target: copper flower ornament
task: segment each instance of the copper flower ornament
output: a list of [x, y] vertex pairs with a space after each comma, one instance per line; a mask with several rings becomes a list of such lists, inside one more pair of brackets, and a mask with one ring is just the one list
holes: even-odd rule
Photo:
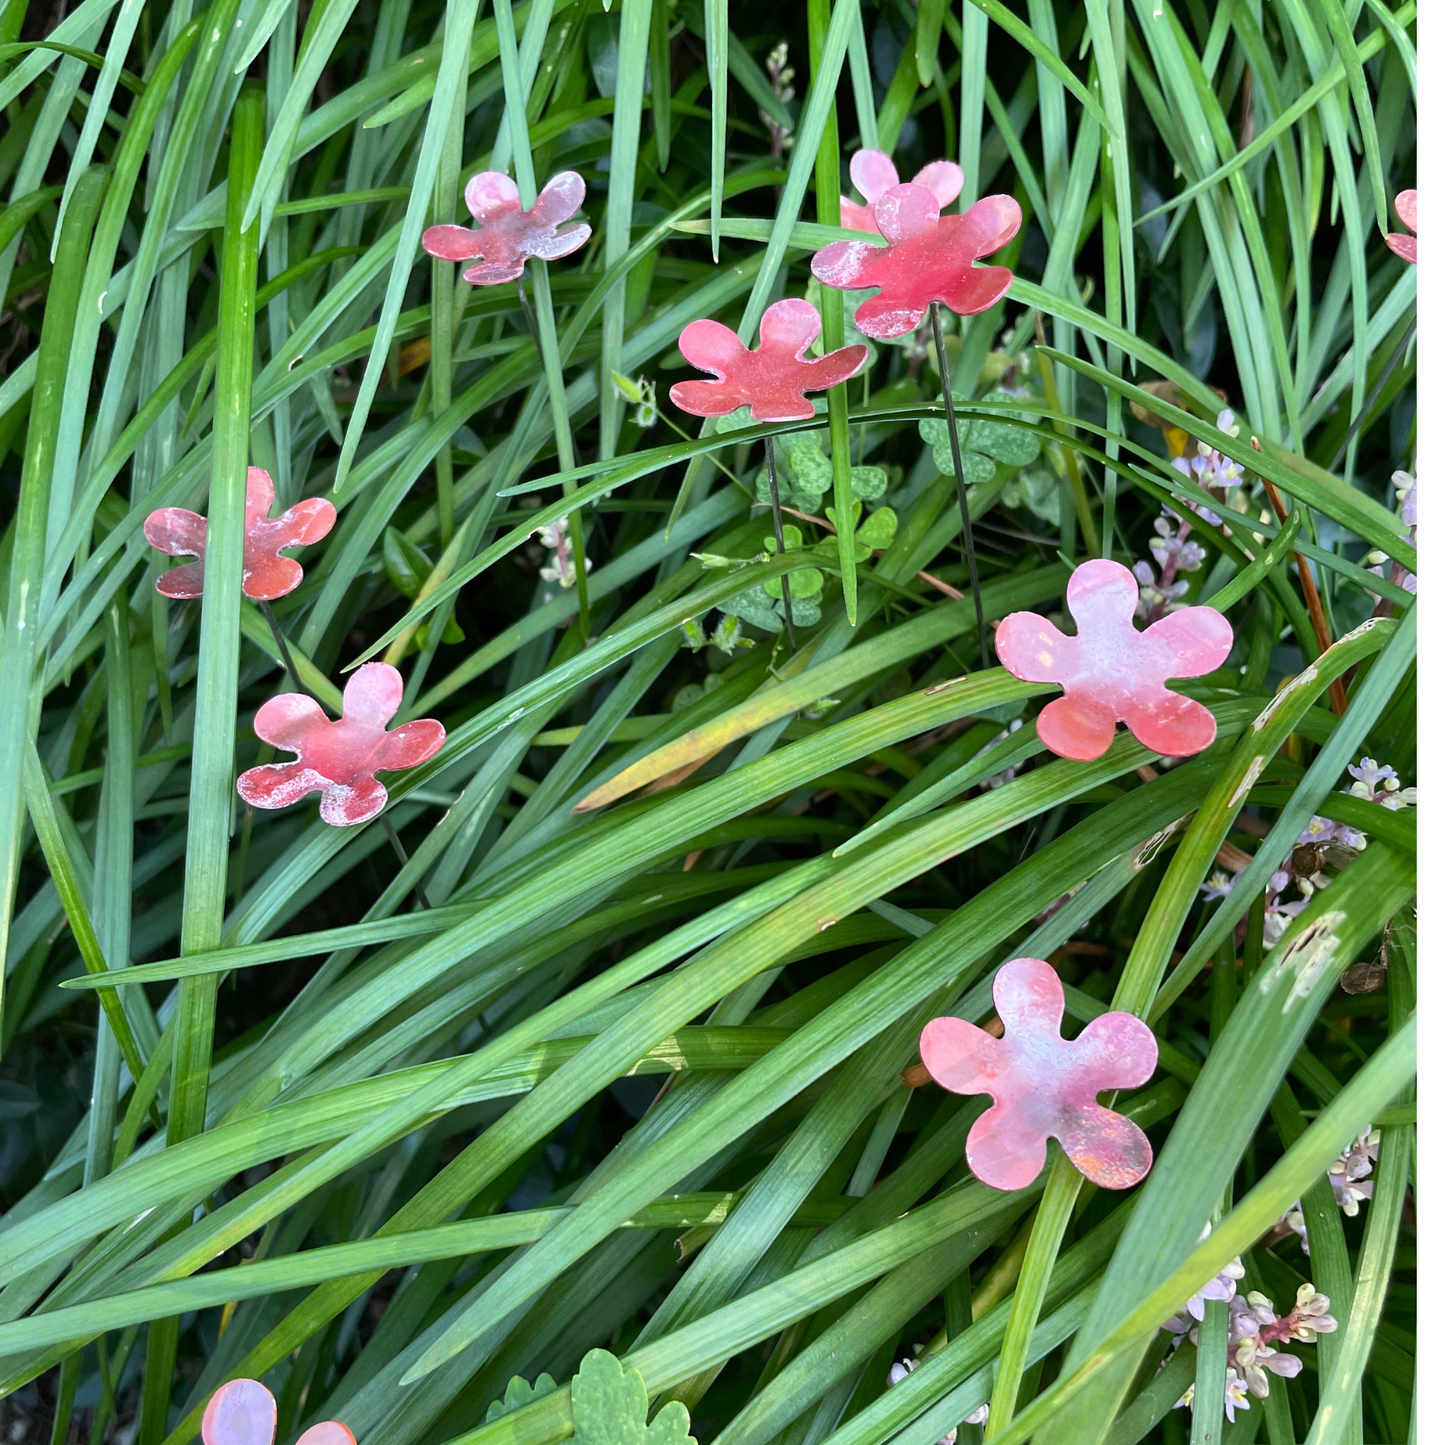
[[1232, 627], [1218, 611], [1206, 606], [1187, 607], [1164, 616], [1140, 633], [1132, 624], [1140, 589], [1133, 573], [1117, 562], [1095, 559], [1074, 570], [1067, 588], [1068, 606], [1077, 624], [1077, 636], [1067, 637], [1046, 619], [1031, 612], [1011, 613], [998, 627], [994, 643], [1004, 667], [1021, 680], [1062, 685], [1064, 696], [1049, 703], [1038, 717], [1038, 738], [1058, 756], [1086, 762], [1102, 756], [1114, 739], [1116, 722], [1122, 721], [1145, 747], [1165, 756], [1188, 756], [1211, 745], [1217, 732], [1214, 717], [1202, 704], [1166, 689], [1165, 679], [1206, 675], [1224, 664], [1233, 643]]
[[[268, 472], [258, 467], [249, 467], [247, 476], [243, 578], [242, 588], [245, 595], [259, 601], [274, 600], [294, 590], [303, 579], [303, 569], [295, 560], [279, 555], [282, 549], [314, 544], [326, 536], [335, 524], [336, 512], [332, 503], [322, 498], [306, 498], [277, 518], [268, 516], [274, 503], [274, 486]], [[164, 596], [191, 601], [203, 595], [208, 520], [186, 509], [169, 506], [149, 514], [143, 526], [145, 536], [155, 549], [172, 556], [191, 556], [197, 559], [162, 574], [155, 586]]]
[[414, 768], [434, 756], [445, 743], [445, 728], [433, 719], [414, 720], [388, 732], [386, 726], [402, 704], [403, 685], [400, 673], [387, 663], [373, 662], [359, 667], [344, 687], [342, 719], [331, 722], [313, 697], [295, 693], [273, 697], [256, 712], [253, 730], [263, 741], [297, 754], [296, 761], [254, 767], [241, 774], [236, 789], [247, 803], [269, 810], [288, 806], [318, 790], [322, 792], [321, 820], [336, 827], [363, 823], [380, 813], [387, 800], [387, 790], [375, 777], [376, 772]]
[[[840, 199], [842, 225], [849, 229], [880, 233], [874, 217], [874, 205], [887, 191], [900, 184], [897, 169], [884, 151], [864, 148], [855, 153], [850, 162], [849, 173], [854, 185], [867, 202], [861, 206], [845, 196]], [[934, 195], [941, 209], [952, 203], [962, 191], [964, 176], [962, 169], [954, 162], [942, 160], [925, 165], [915, 176], [912, 183], [926, 188]]]
[[[237, 1378], [227, 1382], [214, 1393], [204, 1411], [201, 1428], [204, 1445], [271, 1445], [275, 1435], [277, 1412], [274, 1398], [268, 1388], [255, 1379]], [[325, 1421], [312, 1426], [301, 1435], [297, 1445], [355, 1445], [354, 1434], [344, 1425], [335, 1421]]]
[[1391, 233], [1386, 236], [1386, 243], [1393, 252], [1411, 265], [1417, 265], [1417, 190], [1411, 189], [1400, 192], [1395, 198], [1395, 211], [1411, 234]]
[[1157, 1066], [1157, 1040], [1144, 1022], [1128, 1012], [1109, 1012], [1091, 1021], [1073, 1041], [1058, 1034], [1064, 1010], [1063, 986], [1048, 962], [1023, 957], [1003, 965], [994, 980], [993, 997], [1005, 1030], [1001, 1039], [964, 1020], [946, 1016], [931, 1020], [923, 1029], [919, 1050], [930, 1077], [953, 1093], [990, 1095], [995, 1103], [974, 1122], [965, 1145], [969, 1165], [978, 1179], [999, 1190], [1019, 1190], [1031, 1184], [1045, 1164], [1048, 1137], [1056, 1137], [1074, 1166], [1096, 1185], [1117, 1190], [1139, 1182], [1152, 1166], [1152, 1149], [1142, 1130], [1125, 1116], [1097, 1104], [1099, 1092], [1143, 1085]]
[[960, 315], [974, 315], [987, 309], [1005, 295], [1014, 276], [1006, 266], [975, 267], [974, 260], [1000, 250], [1018, 231], [1022, 218], [1019, 205], [1011, 196], [995, 195], [982, 198], [962, 215], [941, 216], [938, 197], [923, 185], [903, 184], [886, 191], [873, 206], [877, 229], [889, 244], [881, 248], [866, 240], [834, 242], [814, 254], [812, 272], [823, 284], [839, 289], [879, 288], [879, 294], [864, 301], [857, 310], [855, 323], [863, 334], [884, 340], [904, 335], [919, 326], [931, 302], [939, 302]]
[[683, 329], [678, 343], [683, 356], [698, 369], [714, 373], [715, 381], [690, 381], [674, 384], [669, 393], [675, 405], [692, 414], [707, 417], [728, 415], [746, 404], [756, 422], [812, 418], [815, 410], [803, 393], [827, 389], [856, 375], [868, 360], [865, 345], [845, 346], [814, 360], [804, 355], [823, 329], [817, 309], [803, 299], [784, 299], [769, 307], [760, 320], [758, 349], [749, 350], [733, 330], [713, 320], [696, 320]]
[[551, 178], [538, 194], [535, 204], [524, 212], [516, 183], [505, 174], [486, 171], [472, 177], [465, 190], [466, 205], [477, 223], [475, 229], [452, 224], [434, 225], [422, 233], [423, 250], [438, 258], [456, 262], [472, 260], [477, 262], [462, 272], [465, 279], [472, 284], [490, 285], [513, 281], [522, 275], [528, 258], [555, 260], [577, 251], [591, 236], [591, 228], [585, 222], [559, 231], [558, 227], [576, 214], [586, 196], [585, 182], [576, 172], [564, 171]]

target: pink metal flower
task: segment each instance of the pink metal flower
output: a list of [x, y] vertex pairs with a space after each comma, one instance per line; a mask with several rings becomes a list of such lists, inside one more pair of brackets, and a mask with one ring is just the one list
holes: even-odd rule
[[491, 285], [511, 281], [522, 276], [527, 258], [555, 260], [577, 251], [591, 236], [591, 226], [583, 223], [559, 232], [558, 226], [576, 214], [586, 196], [585, 181], [573, 171], [563, 171], [546, 182], [531, 210], [522, 211], [517, 184], [505, 174], [487, 171], [471, 177], [464, 195], [469, 210], [478, 223], [475, 229], [449, 224], [432, 226], [423, 233], [423, 250], [438, 258], [452, 261], [479, 260], [462, 274], [472, 284]]
[[[306, 498], [274, 520], [269, 514], [274, 503], [274, 486], [268, 472], [258, 467], [248, 468], [242, 592], [256, 600], [274, 600], [294, 590], [303, 579], [303, 569], [295, 560], [279, 555], [281, 549], [315, 544], [327, 535], [335, 524], [336, 512], [332, 503], [322, 498]], [[157, 510], [148, 516], [143, 526], [145, 536], [155, 549], [172, 556], [190, 555], [197, 559], [167, 572], [157, 580], [157, 590], [165, 596], [189, 601], [203, 596], [207, 519], [186, 509], [172, 507]]]
[[1140, 633], [1132, 624], [1140, 589], [1131, 571], [1117, 562], [1095, 559], [1076, 568], [1069, 581], [1066, 600], [1077, 625], [1077, 637], [1065, 636], [1047, 619], [1030, 612], [1012, 613], [998, 627], [994, 644], [1003, 667], [1021, 680], [1062, 685], [1064, 696], [1049, 703], [1038, 716], [1038, 736], [1045, 746], [1061, 757], [1088, 762], [1103, 755], [1114, 739], [1116, 721], [1122, 721], [1146, 748], [1169, 757], [1189, 756], [1209, 746], [1217, 733], [1214, 717], [1202, 704], [1166, 689], [1165, 679], [1205, 675], [1224, 664], [1234, 639], [1230, 623], [1214, 608], [1196, 605], [1168, 614]]
[[1009, 195], [984, 196], [961, 216], [940, 217], [940, 204], [934, 192], [923, 185], [905, 184], [890, 188], [872, 207], [879, 232], [889, 244], [881, 248], [868, 241], [839, 241], [824, 247], [812, 258], [812, 272], [822, 283], [838, 289], [882, 288], [859, 306], [855, 319], [861, 332], [878, 340], [902, 336], [917, 327], [932, 302], [939, 301], [959, 315], [973, 315], [988, 309], [1006, 293], [1013, 277], [1008, 267], [974, 267], [976, 258], [999, 251], [1016, 233], [1023, 219], [1017, 202]]
[[389, 664], [374, 661], [357, 669], [344, 688], [342, 719], [331, 722], [314, 699], [303, 694], [283, 694], [269, 700], [255, 713], [254, 731], [263, 741], [297, 754], [297, 761], [253, 767], [240, 775], [236, 789], [247, 803], [270, 810], [285, 807], [318, 790], [322, 792], [321, 817], [328, 825], [345, 826], [366, 822], [381, 811], [389, 795], [374, 773], [410, 769], [432, 758], [445, 743], [445, 728], [433, 719], [414, 720], [388, 733], [385, 726], [401, 705], [403, 689], [401, 674]]
[[1417, 265], [1417, 190], [1411, 189], [1400, 192], [1395, 198], [1395, 209], [1399, 218], [1412, 234], [1391, 233], [1386, 236], [1387, 245], [1397, 255], [1410, 264]]
[[822, 330], [818, 311], [804, 299], [784, 299], [769, 307], [761, 318], [758, 349], [747, 349], [736, 333], [715, 320], [696, 320], [684, 328], [678, 340], [681, 352], [697, 369], [711, 372], [718, 380], [680, 382], [670, 389], [671, 400], [681, 409], [703, 417], [722, 416], [748, 404], [755, 422], [805, 419], [814, 416], [813, 406], [802, 394], [840, 384], [860, 372], [867, 359], [867, 347], [860, 344], [843, 347], [814, 360], [804, 355]]
[[965, 1148], [969, 1166], [979, 1180], [999, 1190], [1019, 1190], [1033, 1182], [1045, 1163], [1047, 1137], [1055, 1137], [1080, 1173], [1102, 1187], [1118, 1189], [1138, 1183], [1152, 1166], [1152, 1149], [1142, 1130], [1129, 1119], [1097, 1104], [1100, 1091], [1143, 1085], [1157, 1064], [1157, 1041], [1145, 1023], [1130, 1013], [1114, 1011], [1094, 1019], [1070, 1042], [1059, 1035], [1065, 997], [1058, 975], [1046, 961], [1022, 957], [1005, 964], [996, 975], [992, 994], [1006, 1032], [1000, 1039], [962, 1019], [944, 1016], [930, 1020], [921, 1034], [920, 1054], [931, 1078], [955, 1094], [989, 1094], [995, 1103], [972, 1125]]
[[[898, 174], [891, 158], [883, 151], [864, 148], [855, 153], [850, 162], [850, 178], [867, 203], [862, 206], [845, 197], [841, 198], [841, 221], [845, 228], [878, 234], [879, 230], [874, 217], [874, 204], [889, 190], [900, 184]], [[962, 190], [964, 176], [960, 167], [951, 161], [936, 161], [925, 166], [913, 179], [912, 184], [922, 185], [934, 195], [941, 209], [954, 201]]]
[[[271, 1445], [275, 1434], [277, 1414], [274, 1398], [268, 1388], [255, 1379], [237, 1378], [229, 1381], [217, 1390], [208, 1403], [204, 1413], [201, 1428], [204, 1445]], [[355, 1445], [355, 1438], [349, 1428], [337, 1421], [325, 1421], [312, 1426], [301, 1435], [297, 1445]]]

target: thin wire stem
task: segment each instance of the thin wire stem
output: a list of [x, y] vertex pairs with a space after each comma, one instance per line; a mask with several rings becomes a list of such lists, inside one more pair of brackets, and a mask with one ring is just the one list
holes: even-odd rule
[[[769, 435], [764, 438], [774, 532], [778, 555], [782, 556], [785, 550], [785, 544], [773, 438]], [[789, 579], [785, 574], [780, 580], [790, 652], [796, 652], [795, 628]]]
[[[409, 856], [390, 818], [383, 812], [378, 819], [402, 867], [405, 868], [410, 862]], [[419, 879], [414, 886], [413, 891], [422, 911], [428, 910], [431, 905]]]
[[297, 690], [308, 695], [312, 695], [311, 691], [302, 681], [286, 639], [268, 601], [261, 599], [258, 604], [271, 630], [278, 647], [281, 659]]
[[989, 650], [966, 486], [963, 469], [962, 456], [938, 302], [930, 306], [933, 335], [943, 396], [963, 530], [964, 552], [974, 601], [982, 667], [989, 667]]

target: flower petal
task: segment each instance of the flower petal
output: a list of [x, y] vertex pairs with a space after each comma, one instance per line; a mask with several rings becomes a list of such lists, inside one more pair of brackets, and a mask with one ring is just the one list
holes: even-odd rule
[[759, 327], [759, 350], [780, 350], [791, 359], [801, 359], [808, 348], [821, 333], [822, 325], [819, 313], [809, 302], [801, 298], [788, 298], [775, 303], [764, 312]]
[[840, 197], [840, 218], [842, 226], [847, 229], [877, 233], [877, 229], [871, 205], [860, 205], [846, 197]]
[[962, 217], [959, 228], [960, 244], [965, 244], [974, 256], [992, 255], [1014, 237], [1022, 223], [1021, 207], [1011, 195], [993, 194], [982, 198], [969, 207]]
[[1399, 233], [1390, 233], [1385, 237], [1387, 246], [1399, 257], [1412, 265], [1418, 264], [1417, 241], [1414, 236], [1409, 236]]
[[211, 1397], [203, 1415], [201, 1433], [205, 1445], [270, 1445], [275, 1433], [276, 1409], [274, 1398], [264, 1385], [253, 1379], [239, 1378], [228, 1381]]
[[244, 771], [237, 780], [237, 792], [249, 805], [269, 809], [278, 809], [293, 805], [313, 792], [331, 787], [331, 782], [304, 761], [298, 760], [286, 763], [261, 765]]
[[917, 328], [926, 313], [926, 303], [920, 304], [911, 298], [902, 300], [885, 291], [864, 301], [855, 314], [855, 324], [863, 334], [875, 339], [886, 340], [905, 335]]
[[271, 601], [288, 594], [301, 584], [304, 574], [302, 567], [295, 560], [277, 555], [274, 551], [247, 546], [242, 588], [246, 596], [259, 601]]
[[988, 1092], [997, 1077], [1001, 1053], [998, 1040], [972, 1023], [955, 1017], [943, 1016], [928, 1021], [920, 1035], [920, 1056], [931, 1078], [951, 1092], [969, 1094]]
[[1144, 1132], [1125, 1116], [1094, 1103], [1088, 1103], [1065, 1111], [1058, 1137], [1066, 1155], [1078, 1170], [1090, 1181], [1104, 1188], [1121, 1189], [1137, 1184], [1152, 1168], [1152, 1149]]
[[846, 381], [859, 373], [867, 362], [868, 348], [860, 343], [840, 348], [808, 363], [809, 374], [802, 387], [806, 391], [823, 390]]
[[392, 771], [412, 768], [428, 760], [440, 751], [446, 740], [446, 732], [441, 723], [431, 719], [417, 719], [402, 725], [388, 733], [385, 740], [374, 756], [372, 764], [374, 769]]
[[483, 261], [476, 265], [465, 270], [463, 274], [465, 280], [474, 285], [494, 285], [513, 281], [523, 275], [525, 268], [521, 260], [496, 262]]
[[349, 1428], [337, 1421], [325, 1421], [312, 1426], [300, 1436], [297, 1445], [356, 1445], [355, 1438]]
[[1191, 756], [1211, 746], [1218, 728], [1213, 715], [1203, 704], [1160, 687], [1144, 696], [1137, 694], [1123, 705], [1123, 720], [1141, 744], [1153, 751], [1169, 757]]
[[1417, 215], [1417, 190], [1412, 188], [1399, 192], [1395, 198], [1395, 210], [1399, 218], [1411, 232], [1418, 232]]
[[1004, 266], [973, 267], [962, 274], [956, 283], [948, 289], [941, 299], [955, 314], [962, 316], [977, 315], [995, 305], [1007, 292], [1012, 284], [1013, 272]]
[[913, 177], [913, 183], [925, 186], [935, 196], [941, 209], [955, 201], [963, 189], [964, 173], [956, 163], [944, 159], [927, 164]]
[[1132, 1014], [1120, 1010], [1107, 1013], [1089, 1022], [1072, 1043], [1072, 1052], [1079, 1061], [1076, 1067], [1082, 1082], [1091, 1087], [1097, 1078], [1095, 1093], [1110, 1089], [1139, 1087], [1148, 1082], [1157, 1067], [1158, 1045], [1155, 1035], [1144, 1021]]
[[1067, 637], [1045, 618], [1031, 612], [1019, 612], [1008, 615], [1000, 624], [995, 633], [995, 647], [1000, 661], [1009, 672], [1022, 680], [1044, 683], [1058, 683], [1071, 674], [1077, 664], [1077, 639]]
[[474, 258], [483, 254], [483, 237], [481, 231], [452, 224], [441, 224], [429, 227], [423, 232], [422, 245], [425, 252], [437, 258], [457, 262]]
[[691, 381], [674, 384], [668, 394], [676, 407], [693, 415], [707, 417], [729, 415], [748, 400], [732, 382], [718, 381]]
[[206, 519], [187, 509], [168, 507], [153, 512], [144, 520], [143, 531], [148, 542], [156, 549], [170, 556], [185, 555], [204, 557], [207, 529]]
[[984, 1112], [971, 1128], [966, 1142], [966, 1155], [970, 1168], [980, 1181], [996, 1189], [1014, 1191], [1031, 1185], [1042, 1170], [1047, 1158], [1047, 1135], [1029, 1126], [1029, 1120], [1020, 1117], [1022, 1111], [1015, 1103], [998, 1103]]
[[516, 182], [503, 173], [485, 171], [472, 176], [465, 189], [465, 201], [469, 211], [480, 224], [507, 214], [520, 212], [520, 196]]
[[[872, 260], [882, 254], [882, 248], [866, 241], [838, 241], [825, 246], [814, 255], [811, 262], [812, 274], [823, 284], [840, 289], [847, 289], [878, 283], [861, 280]], [[876, 225], [870, 229], [876, 231]]]
[[899, 177], [894, 163], [886, 153], [877, 149], [864, 148], [856, 152], [851, 159], [849, 169], [850, 179], [857, 190], [871, 203], [876, 202], [886, 192], [899, 184]]
[[370, 820], [384, 809], [388, 796], [386, 788], [373, 777], [363, 776], [350, 783], [329, 782], [324, 786], [320, 812], [322, 821], [332, 826], [353, 826]]
[[274, 484], [268, 472], [259, 467], [250, 466], [247, 473], [245, 515], [248, 530], [256, 520], [268, 518], [275, 499]]
[[536, 202], [527, 215], [542, 225], [554, 227], [571, 218], [580, 208], [586, 198], [586, 186], [582, 176], [571, 170], [561, 172], [551, 178], [539, 193]]
[[179, 600], [194, 600], [203, 596], [204, 576], [204, 560], [198, 560], [170, 570], [160, 576], [156, 582], [157, 591], [166, 596]]
[[992, 992], [996, 1008], [1005, 1027], [1005, 1038], [1011, 1033], [1043, 1033], [1049, 1036], [1057, 1036], [1064, 1012], [1065, 1002], [1062, 984], [1057, 973], [1047, 962], [1034, 958], [1018, 958], [1005, 963], [995, 976]]
[[1080, 631], [1125, 626], [1133, 633], [1132, 621], [1139, 595], [1137, 580], [1129, 569], [1116, 562], [1102, 559], [1092, 559], [1078, 567], [1071, 575], [1066, 591], [1068, 605]]
[[1195, 605], [1167, 615], [1150, 626], [1143, 634], [1146, 638], [1162, 642], [1175, 654], [1169, 677], [1201, 677], [1223, 666], [1233, 646], [1233, 632], [1229, 621], [1213, 607]]
[[348, 680], [343, 693], [343, 715], [345, 719], [382, 729], [401, 707], [404, 690], [402, 676], [396, 668], [384, 662], [368, 662], [358, 668]]
[[688, 362], [698, 369], [712, 372], [720, 378], [741, 359], [746, 350], [736, 333], [722, 324], [710, 319], [701, 319], [689, 323], [680, 334], [678, 342], [679, 349]]
[[282, 546], [312, 545], [323, 539], [334, 527], [337, 514], [334, 505], [324, 498], [307, 498], [298, 503], [276, 520], [276, 526], [284, 530], [287, 540], [276, 544]]
[[880, 233], [892, 244], [926, 234], [935, 229], [939, 221], [940, 209], [938, 200], [926, 187], [909, 183], [893, 187], [874, 203], [874, 215]]
[[1071, 694], [1050, 702], [1041, 712], [1038, 719], [1038, 737], [1057, 756], [1077, 761], [1092, 761], [1106, 753], [1114, 740], [1116, 718], [1112, 709], [1086, 696]]
[[258, 738], [277, 747], [300, 753], [307, 739], [318, 727], [326, 725], [328, 720], [320, 706], [314, 699], [304, 694], [288, 693], [271, 698], [258, 709], [253, 722], [253, 730]]
[[530, 256], [545, 260], [556, 260], [571, 254], [584, 245], [592, 234], [591, 227], [584, 223], [557, 233], [539, 232], [527, 237], [519, 244], [519, 250]]

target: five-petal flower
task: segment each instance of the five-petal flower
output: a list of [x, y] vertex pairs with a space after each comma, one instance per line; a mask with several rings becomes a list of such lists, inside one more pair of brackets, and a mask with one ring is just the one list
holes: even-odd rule
[[422, 235], [423, 250], [436, 257], [454, 262], [477, 260], [462, 273], [470, 284], [491, 285], [511, 281], [522, 276], [528, 257], [554, 261], [579, 249], [591, 236], [591, 228], [585, 222], [559, 232], [558, 226], [576, 214], [586, 196], [585, 181], [576, 172], [566, 171], [554, 175], [540, 191], [531, 209], [523, 211], [517, 184], [505, 174], [487, 171], [471, 177], [465, 191], [466, 205], [477, 223], [476, 229], [450, 224], [431, 226]]
[[955, 1094], [990, 1094], [994, 1104], [974, 1122], [965, 1145], [969, 1166], [980, 1181], [1000, 1190], [1018, 1190], [1031, 1184], [1045, 1164], [1048, 1136], [1058, 1139], [1070, 1161], [1089, 1179], [1102, 1187], [1118, 1189], [1138, 1183], [1153, 1164], [1148, 1138], [1134, 1122], [1096, 1102], [1100, 1091], [1143, 1085], [1157, 1064], [1157, 1041], [1147, 1025], [1132, 1014], [1114, 1011], [1092, 1020], [1073, 1041], [1058, 1034], [1064, 1010], [1064, 989], [1054, 969], [1041, 959], [1019, 958], [1004, 965], [996, 975], [992, 995], [1006, 1031], [1000, 1039], [962, 1019], [944, 1016], [931, 1020], [923, 1029], [919, 1050], [930, 1077]]
[[815, 360], [804, 355], [822, 330], [819, 312], [804, 299], [784, 299], [769, 307], [761, 318], [758, 349], [748, 350], [735, 332], [715, 320], [696, 320], [684, 328], [677, 343], [684, 357], [698, 369], [711, 372], [718, 380], [680, 382], [670, 389], [671, 400], [682, 410], [704, 417], [723, 416], [747, 404], [755, 422], [805, 419], [814, 416], [814, 408], [802, 393], [827, 389], [856, 375], [867, 361], [866, 345], [844, 346]]
[[[864, 148], [853, 154], [849, 169], [853, 184], [864, 197], [866, 204], [860, 205], [845, 197], [840, 200], [842, 225], [846, 228], [878, 234], [879, 230], [874, 217], [874, 204], [889, 190], [900, 184], [897, 169], [884, 151]], [[954, 201], [962, 190], [964, 176], [960, 167], [952, 161], [941, 160], [923, 166], [911, 183], [923, 186], [935, 196], [941, 209]]]
[[318, 790], [322, 792], [321, 817], [329, 825], [344, 826], [366, 822], [381, 811], [387, 800], [387, 789], [374, 777], [378, 770], [395, 771], [413, 768], [433, 757], [445, 743], [445, 728], [433, 719], [417, 719], [388, 732], [385, 726], [401, 705], [404, 689], [400, 673], [387, 663], [373, 662], [358, 668], [344, 688], [342, 719], [331, 722], [314, 699], [303, 694], [282, 694], [267, 701], [255, 714], [254, 731], [263, 741], [297, 754], [297, 761], [253, 767], [240, 775], [236, 789], [247, 803], [267, 809], [283, 808]]
[[1022, 680], [1062, 685], [1064, 696], [1049, 703], [1038, 716], [1038, 738], [1060, 757], [1086, 762], [1101, 756], [1114, 740], [1116, 721], [1122, 721], [1145, 747], [1164, 756], [1180, 757], [1200, 752], [1214, 741], [1217, 724], [1204, 705], [1166, 689], [1165, 679], [1205, 675], [1224, 665], [1234, 639], [1229, 621], [1208, 606], [1187, 607], [1165, 616], [1140, 633], [1132, 624], [1140, 589], [1134, 575], [1118, 562], [1096, 559], [1083, 564], [1072, 573], [1067, 590], [1068, 606], [1077, 624], [1077, 637], [1064, 636], [1050, 621], [1031, 612], [1011, 613], [998, 627], [994, 644], [1004, 668]]
[[878, 231], [889, 243], [881, 248], [868, 241], [839, 241], [824, 247], [812, 258], [812, 271], [821, 283], [839, 289], [882, 288], [859, 306], [855, 318], [859, 331], [878, 340], [902, 336], [917, 327], [932, 302], [940, 302], [962, 316], [986, 311], [1006, 293], [1014, 276], [1006, 266], [974, 267], [974, 259], [999, 251], [1017, 232], [1022, 220], [1020, 206], [1011, 196], [993, 195], [982, 198], [961, 215], [940, 216], [938, 197], [924, 185], [903, 184], [886, 191], [873, 206]]
[[1386, 243], [1394, 253], [1410, 264], [1417, 265], [1417, 192], [1414, 188], [1399, 192], [1395, 198], [1395, 211], [1411, 234], [1389, 233], [1386, 237]]
[[[274, 500], [274, 486], [268, 472], [253, 466], [248, 469], [246, 490], [243, 592], [254, 600], [272, 601], [294, 590], [303, 579], [303, 569], [295, 560], [279, 555], [281, 549], [315, 544], [327, 535], [335, 524], [336, 512], [332, 503], [322, 498], [306, 498], [277, 518], [269, 517]], [[157, 590], [167, 597], [191, 601], [203, 595], [207, 519], [186, 509], [168, 506], [151, 513], [142, 525], [145, 536], [155, 549], [172, 556], [193, 556], [196, 560], [166, 572], [157, 580]]]
[[[265, 1385], [253, 1379], [241, 1377], [230, 1380], [214, 1393], [204, 1411], [201, 1428], [204, 1445], [271, 1445], [275, 1435], [277, 1413], [274, 1397]], [[312, 1426], [301, 1435], [297, 1445], [355, 1445], [355, 1438], [349, 1428], [337, 1421], [325, 1421]]]

